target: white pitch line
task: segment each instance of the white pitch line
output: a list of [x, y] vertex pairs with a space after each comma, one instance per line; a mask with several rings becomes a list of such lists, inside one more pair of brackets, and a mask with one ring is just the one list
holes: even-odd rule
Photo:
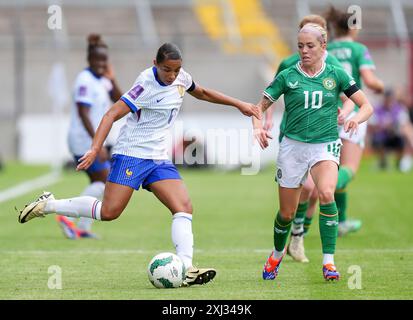
[[[75, 254], [106, 254], [110, 255], [123, 254], [153, 254], [162, 250], [151, 250], [113, 249], [105, 249], [101, 250], [95, 249], [81, 249], [77, 250], [71, 249], [69, 250], [0, 250], [0, 254], [33, 255]], [[360, 253], [367, 254], [369, 253], [373, 254], [390, 253], [413, 253], [413, 248], [399, 249], [384, 248], [382, 249], [378, 248], [370, 249], [364, 248], [366, 249], [345, 249], [337, 250], [336, 254], [345, 253]], [[201, 249], [194, 249], [195, 253], [214, 254], [246, 253], [244, 254], [253, 253], [267, 253], [271, 251], [270, 249], [250, 249], [252, 250], [244, 249], [220, 249], [216, 250], [208, 249], [209, 250]], [[307, 252], [321, 252], [321, 249], [306, 249]]]
[[12, 187], [0, 192], [0, 203], [10, 200], [27, 193], [33, 190], [49, 186], [55, 183], [59, 180], [61, 175], [59, 171], [53, 171], [53, 172], [25, 182]]

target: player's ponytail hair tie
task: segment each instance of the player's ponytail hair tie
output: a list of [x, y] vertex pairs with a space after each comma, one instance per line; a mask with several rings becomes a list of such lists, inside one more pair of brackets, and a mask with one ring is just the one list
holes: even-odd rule
[[300, 30], [299, 33], [309, 33], [315, 35], [317, 39], [321, 44], [326, 43], [327, 43], [327, 33], [325, 29], [321, 26], [313, 23], [307, 23], [309, 24], [305, 24]]

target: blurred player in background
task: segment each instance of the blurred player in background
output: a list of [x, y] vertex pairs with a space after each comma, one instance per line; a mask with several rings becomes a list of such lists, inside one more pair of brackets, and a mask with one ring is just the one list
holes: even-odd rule
[[22, 210], [19, 216], [19, 222], [24, 223], [34, 218], [53, 213], [64, 216], [92, 218], [98, 220], [113, 220], [119, 217], [127, 205], [134, 191], [142, 187], [152, 192], [172, 213], [172, 240], [178, 256], [182, 259], [186, 269], [185, 285], [204, 284], [214, 278], [216, 271], [211, 268], [198, 269], [192, 265], [193, 252], [192, 205], [186, 188], [175, 166], [168, 160], [167, 147], [168, 130], [174, 122], [181, 107], [185, 91], [198, 99], [235, 107], [245, 115], [261, 117], [257, 107], [213, 90], [204, 88], [193, 81], [191, 76], [182, 67], [182, 56], [177, 46], [167, 43], [159, 47], [153, 67], [148, 68], [139, 75], [131, 89], [123, 95], [119, 101], [114, 104], [104, 116], [96, 132], [91, 148], [81, 159], [77, 169], [82, 170], [88, 169], [95, 161], [114, 122], [127, 115], [127, 122], [122, 128], [117, 142], [113, 149], [111, 169], [105, 188], [103, 201], [87, 196], [61, 200], [55, 200], [51, 193], [45, 193]]
[[[304, 229], [305, 217], [308, 207], [310, 196], [315, 188], [315, 186], [310, 174], [303, 186], [301, 193], [297, 210], [291, 228], [291, 238], [287, 248], [287, 253], [295, 260], [299, 262], [307, 262], [309, 261], [305, 254], [304, 243]], [[325, 29], [327, 28], [327, 23], [324, 17], [312, 14], [304, 17], [299, 24], [299, 30], [307, 23], [313, 23], [318, 25]], [[281, 61], [277, 71], [275, 77], [282, 71], [294, 65], [300, 60], [300, 54], [297, 52]], [[271, 131], [273, 124], [273, 107], [270, 107], [265, 114], [265, 119], [264, 130]], [[331, 64], [341, 68], [340, 62], [332, 55], [325, 50], [324, 59], [327, 64]], [[284, 112], [280, 126], [279, 142], [281, 142], [286, 124], [286, 120], [287, 114]], [[344, 98], [345, 104], [349, 104], [349, 110], [354, 104], [350, 99]]]
[[375, 107], [374, 113], [369, 122], [369, 130], [371, 134], [373, 150], [377, 152], [379, 159], [379, 165], [380, 169], [387, 169], [387, 154], [392, 151], [396, 153], [396, 167], [402, 171], [401, 161], [403, 154], [407, 153], [413, 146], [413, 127], [410, 121], [408, 112], [405, 106], [396, 100], [395, 94], [392, 89], [387, 89], [384, 93], [384, 98], [382, 102]]
[[[282, 71], [264, 91], [264, 95], [258, 105], [263, 113], [284, 93], [286, 121], [277, 161], [277, 176], [280, 208], [274, 222], [274, 248], [264, 266], [263, 273], [263, 280], [274, 280], [278, 274], [281, 262], [286, 252], [285, 246], [297, 208], [304, 182], [310, 172], [319, 194], [320, 212], [320, 233], [323, 255], [322, 272], [325, 280], [339, 280], [340, 275], [335, 266], [334, 257], [337, 234], [338, 214], [334, 198], [334, 192], [337, 180], [341, 141], [338, 135], [338, 107], [337, 102], [342, 91], [354, 102], [361, 106], [359, 112], [345, 122], [345, 131], [351, 134], [357, 131], [359, 123], [365, 122], [372, 115], [373, 109], [363, 92], [359, 89], [354, 80], [342, 68], [325, 63], [325, 54], [327, 43], [327, 31], [318, 24], [307, 24], [298, 32], [298, 49], [301, 60], [293, 66]], [[260, 120], [253, 119], [254, 134], [263, 149], [268, 146], [269, 132], [263, 128]]]
[[[384, 84], [374, 73], [375, 66], [368, 49], [365, 45], [355, 41], [360, 30], [356, 28], [350, 28], [349, 23], [352, 14], [338, 10], [331, 6], [325, 15], [329, 28], [330, 33], [334, 39], [328, 44], [327, 49], [330, 54], [335, 56], [340, 62], [343, 67], [354, 79], [358, 87], [362, 89], [362, 82], [370, 89], [377, 93], [382, 93], [384, 90]], [[348, 196], [347, 191], [347, 185], [354, 177], [358, 170], [365, 145], [365, 138], [367, 130], [367, 122], [361, 124], [357, 133], [351, 137], [344, 130], [342, 126], [340, 129], [340, 137], [343, 142], [341, 153], [340, 166], [337, 185], [335, 194], [335, 198], [339, 214], [339, 236], [343, 236], [350, 232], [354, 232], [360, 229], [362, 224], [360, 220], [352, 219], [347, 219]], [[305, 231], [308, 232], [318, 196], [314, 193], [310, 202], [305, 225]], [[347, 105], [343, 107], [339, 120], [341, 124], [344, 122], [343, 116], [352, 117], [358, 112], [359, 107]]]
[[[72, 112], [69, 132], [68, 137], [69, 149], [77, 162], [90, 148], [98, 126], [102, 118], [112, 103], [118, 100], [121, 96], [121, 92], [115, 80], [112, 68], [108, 61], [108, 47], [99, 34], [90, 34], [88, 38], [87, 59], [89, 66], [80, 72], [76, 78], [74, 86]], [[88, 176], [90, 183], [83, 192], [81, 196], [91, 196], [102, 200], [105, 185], [108, 175], [110, 166], [108, 150], [104, 147], [100, 151], [96, 159], [85, 172]], [[83, 217], [79, 218], [76, 225], [76, 218], [61, 216], [56, 216], [57, 221], [61, 227], [63, 232], [66, 237], [71, 239], [84, 238], [96, 238], [96, 235], [91, 232], [91, 227], [94, 219]]]

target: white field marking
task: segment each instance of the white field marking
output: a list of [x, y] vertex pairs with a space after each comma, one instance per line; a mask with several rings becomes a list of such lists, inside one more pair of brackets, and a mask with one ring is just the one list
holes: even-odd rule
[[12, 187], [0, 192], [0, 203], [10, 200], [27, 193], [33, 190], [38, 189], [49, 186], [59, 181], [61, 175], [59, 171], [54, 171], [50, 173], [28, 181], [22, 183]]
[[[75, 250], [73, 249], [67, 250], [61, 249], [63, 250], [0, 250], [0, 254], [33, 255], [44, 255], [67, 254], [105, 254], [109, 255], [136, 254], [154, 254], [161, 251], [160, 249], [148, 250], [117, 249], [83, 249]], [[384, 249], [377, 248], [371, 249], [365, 248], [363, 249], [345, 249], [337, 250], [336, 254], [345, 253], [361, 253], [365, 254], [398, 253], [413, 253], [413, 248], [407, 248], [403, 249], [399, 248], [382, 248]], [[244, 249], [220, 249], [216, 250], [208, 249], [209, 250], [201, 249], [194, 249], [195, 253], [210, 254], [219, 254], [242, 253], [246, 254], [251, 253], [266, 253], [271, 252], [271, 249], [250, 249], [252, 250]], [[306, 252], [321, 252], [321, 248], [319, 249], [306, 249]], [[169, 250], [163, 250], [166, 252]]]

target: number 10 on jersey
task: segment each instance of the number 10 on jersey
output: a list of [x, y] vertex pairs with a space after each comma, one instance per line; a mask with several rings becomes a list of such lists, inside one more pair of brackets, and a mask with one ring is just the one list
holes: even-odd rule
[[[322, 107], [322, 103], [323, 93], [322, 91], [314, 91], [312, 92], [311, 101], [311, 108], [314, 109], [318, 109]], [[304, 91], [305, 100], [305, 104], [304, 109], [308, 109], [309, 107], [309, 91]]]

